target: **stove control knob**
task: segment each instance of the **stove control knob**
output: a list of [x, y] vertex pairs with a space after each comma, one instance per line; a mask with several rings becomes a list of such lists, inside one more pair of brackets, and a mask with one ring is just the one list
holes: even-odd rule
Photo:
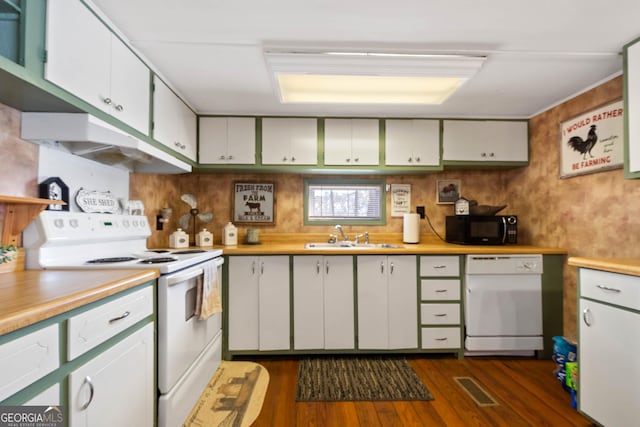
[[130, 225], [129, 221], [127, 220], [123, 220], [123, 226], [126, 228], [128, 228]]
[[133, 220], [133, 225], [134, 227], [138, 227], [138, 220]]
[[78, 220], [76, 219], [72, 219], [69, 221], [69, 225], [73, 228], [78, 228], [79, 224]]
[[63, 219], [59, 219], [59, 218], [54, 220], [54, 226], [58, 228], [62, 228], [64, 227], [64, 223]]

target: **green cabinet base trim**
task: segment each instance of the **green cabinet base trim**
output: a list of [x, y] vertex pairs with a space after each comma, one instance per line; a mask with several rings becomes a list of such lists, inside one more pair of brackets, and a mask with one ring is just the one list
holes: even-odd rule
[[543, 255], [543, 262], [542, 289], [543, 331], [544, 349], [537, 352], [537, 357], [541, 359], [549, 359], [553, 354], [553, 336], [563, 336], [563, 268], [565, 261], [565, 255]]

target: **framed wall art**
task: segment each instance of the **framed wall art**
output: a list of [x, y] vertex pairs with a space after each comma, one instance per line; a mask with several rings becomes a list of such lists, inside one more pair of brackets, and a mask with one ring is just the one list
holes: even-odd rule
[[592, 110], [581, 115], [565, 121], [560, 124], [560, 178], [564, 178], [611, 169], [622, 168], [624, 164], [624, 142], [623, 101], [619, 100]]
[[452, 204], [460, 197], [461, 191], [461, 180], [436, 180], [436, 186], [437, 204]]
[[261, 224], [275, 224], [275, 183], [271, 182], [234, 182], [232, 205], [233, 209], [232, 215], [233, 222], [238, 223]]

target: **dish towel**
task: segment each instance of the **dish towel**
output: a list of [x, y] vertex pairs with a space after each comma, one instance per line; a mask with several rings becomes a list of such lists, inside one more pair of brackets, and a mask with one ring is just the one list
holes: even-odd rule
[[197, 285], [196, 314], [200, 320], [204, 320], [217, 313], [222, 312], [222, 306], [219, 288], [218, 271], [214, 263], [208, 263], [203, 268], [203, 274], [197, 277]]

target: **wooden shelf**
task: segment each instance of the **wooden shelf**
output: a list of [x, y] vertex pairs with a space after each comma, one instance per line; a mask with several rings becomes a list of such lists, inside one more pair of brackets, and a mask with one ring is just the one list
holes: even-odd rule
[[0, 204], [5, 205], [4, 213], [3, 228], [0, 244], [5, 245], [13, 244], [17, 246], [19, 242], [19, 237], [22, 232], [27, 226], [47, 205], [54, 204], [65, 204], [65, 202], [39, 198], [8, 196], [0, 195]]

